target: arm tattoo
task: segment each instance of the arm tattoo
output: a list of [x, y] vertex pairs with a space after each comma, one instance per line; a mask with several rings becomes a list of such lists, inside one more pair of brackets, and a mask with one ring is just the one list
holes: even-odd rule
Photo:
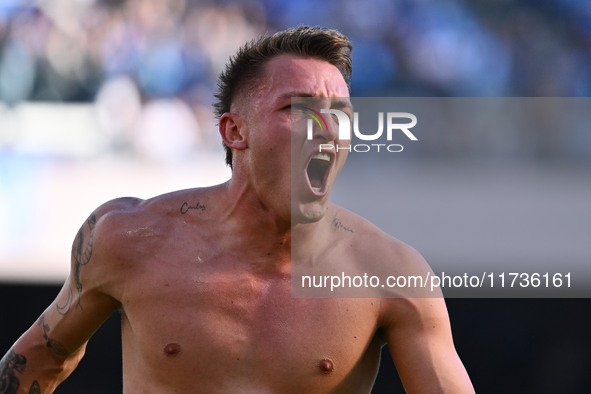
[[45, 324], [44, 319], [44, 315], [43, 313], [39, 319], [39, 325], [42, 326], [43, 332], [43, 336], [46, 341], [46, 346], [54, 351], [57, 355], [62, 356], [67, 356], [68, 353], [64, 346], [58, 341], [48, 336], [50, 329], [49, 325]]
[[[80, 271], [82, 267], [89, 263], [92, 256], [94, 229], [96, 225], [96, 217], [94, 213], [92, 213], [80, 229], [75, 239], [72, 252], [72, 255], [75, 262], [74, 269], [74, 277], [77, 290], [80, 296], [82, 290], [82, 284], [80, 278]], [[80, 306], [80, 299], [78, 302], [78, 306]], [[85, 236], [85, 232], [89, 233]]]
[[73, 295], [71, 286], [68, 286], [68, 297], [63, 305], [56, 304], [56, 308], [59, 314], [63, 316], [69, 312], [72, 302], [73, 298]]
[[42, 394], [41, 391], [40, 386], [37, 380], [35, 380], [32, 384], [29, 390], [29, 394]]
[[0, 362], [0, 394], [16, 394], [20, 386], [20, 382], [16, 374], [16, 372], [23, 374], [26, 364], [26, 357], [23, 355], [15, 353], [13, 348], [11, 348], [4, 358]]

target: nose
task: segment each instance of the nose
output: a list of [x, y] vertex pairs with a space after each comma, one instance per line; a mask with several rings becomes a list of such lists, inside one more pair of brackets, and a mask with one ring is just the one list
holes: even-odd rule
[[350, 140], [351, 136], [351, 121], [347, 113], [336, 109], [321, 109], [320, 112], [323, 117], [326, 121], [326, 129], [324, 130], [321, 128], [317, 138], [323, 138], [328, 141], [345, 140]]
[[[317, 122], [312, 122], [311, 118], [309, 121], [309, 130], [313, 130], [312, 131], [312, 138], [315, 140], [320, 140], [323, 142], [333, 142], [339, 138], [339, 130], [341, 126], [341, 121], [340, 117], [336, 117], [330, 113], [317, 113]], [[329, 110], [320, 110], [324, 112]], [[312, 128], [310, 129], [310, 125]]]
[[337, 138], [338, 134], [338, 124], [335, 124], [335, 122], [327, 118], [326, 123], [322, 123], [321, 119], [322, 126], [318, 126], [318, 124], [313, 124], [312, 131], [312, 139], [317, 141], [324, 142], [332, 142]]

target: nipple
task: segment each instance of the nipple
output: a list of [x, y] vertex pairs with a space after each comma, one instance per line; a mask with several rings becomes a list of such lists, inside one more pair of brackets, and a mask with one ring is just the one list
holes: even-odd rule
[[324, 358], [318, 363], [319, 368], [323, 374], [329, 374], [333, 371], [334, 367], [334, 365], [332, 361], [330, 359]]
[[166, 355], [169, 356], [174, 356], [180, 352], [181, 350], [181, 348], [179, 344], [175, 343], [170, 343], [166, 345], [163, 350]]

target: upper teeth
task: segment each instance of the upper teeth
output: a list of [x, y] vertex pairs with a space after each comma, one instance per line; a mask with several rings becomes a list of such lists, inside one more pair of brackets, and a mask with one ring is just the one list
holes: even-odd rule
[[313, 157], [313, 159], [318, 159], [328, 161], [330, 161], [330, 156], [326, 153], [316, 153]]

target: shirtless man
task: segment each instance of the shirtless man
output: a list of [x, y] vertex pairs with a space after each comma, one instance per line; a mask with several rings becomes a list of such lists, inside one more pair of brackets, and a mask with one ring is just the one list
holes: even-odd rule
[[[370, 393], [377, 372], [381, 347], [387, 343], [406, 390], [410, 393], [470, 393], [474, 390], [453, 345], [447, 312], [442, 298], [292, 298], [290, 283], [292, 261], [306, 263], [316, 258], [353, 267], [369, 259], [390, 259], [395, 266], [427, 267], [421, 256], [411, 248], [379, 231], [366, 221], [327, 201], [330, 189], [345, 160], [346, 152], [330, 152], [329, 172], [322, 185], [311, 188], [305, 168], [291, 172], [290, 153], [311, 158], [320, 143], [338, 143], [334, 125], [322, 131], [316, 130], [313, 141], [291, 136], [291, 96], [349, 97], [350, 42], [337, 31], [300, 27], [248, 44], [237, 54], [221, 77], [218, 98], [219, 128], [233, 172], [231, 181], [210, 188], [179, 191], [143, 201], [131, 198], [113, 200], [96, 209], [82, 226], [73, 244], [71, 274], [54, 302], [5, 355], [0, 366], [0, 393], [50, 392], [75, 369], [93, 332], [117, 309], [122, 310], [123, 392], [130, 393]], [[331, 246], [345, 240], [353, 247], [346, 254]], [[294, 235], [307, 242], [304, 247], [290, 243]], [[356, 235], [332, 224], [336, 217]]]

